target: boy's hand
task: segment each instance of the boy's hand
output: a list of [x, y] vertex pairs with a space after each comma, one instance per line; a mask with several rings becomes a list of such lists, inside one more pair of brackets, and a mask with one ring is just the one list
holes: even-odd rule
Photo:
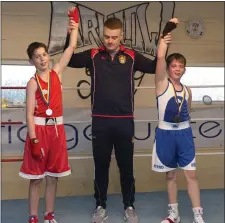
[[164, 28], [163, 32], [162, 37], [163, 38], [169, 33], [176, 28], [179, 23], [179, 22], [177, 18], [172, 18], [174, 19], [171, 19], [167, 22], [165, 27]]
[[74, 20], [75, 23], [79, 23], [79, 13], [78, 8], [74, 7], [73, 7], [69, 9], [68, 12], [68, 17], [70, 17], [70, 19]]
[[69, 22], [67, 30], [69, 34], [70, 34], [72, 30], [77, 29], [78, 29], [79, 23], [79, 13], [77, 8], [75, 7], [73, 7], [69, 9], [68, 12]]
[[37, 159], [41, 160], [44, 156], [44, 152], [43, 148], [41, 148], [40, 144], [38, 140], [39, 139], [34, 138], [30, 140], [31, 144], [31, 153], [34, 158]]

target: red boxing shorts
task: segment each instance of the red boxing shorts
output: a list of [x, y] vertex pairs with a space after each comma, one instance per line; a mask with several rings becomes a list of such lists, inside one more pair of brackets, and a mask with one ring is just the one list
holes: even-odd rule
[[61, 177], [66, 176], [71, 174], [71, 170], [68, 161], [68, 154], [66, 142], [66, 138], [64, 126], [62, 117], [50, 118], [34, 117], [35, 124], [35, 128], [36, 136], [40, 144], [44, 151], [45, 155], [41, 161], [32, 157], [31, 150], [31, 145], [29, 136], [27, 134], [24, 151], [23, 162], [19, 175], [24, 178], [29, 179], [40, 179], [46, 176]]

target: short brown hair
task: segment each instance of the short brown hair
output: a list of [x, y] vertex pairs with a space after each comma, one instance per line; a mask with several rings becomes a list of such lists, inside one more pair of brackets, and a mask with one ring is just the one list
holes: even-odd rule
[[173, 61], [176, 60], [185, 65], [183, 66], [186, 66], [186, 59], [182, 54], [178, 53], [172, 53], [174, 54], [170, 54], [167, 58], [166, 60], [167, 68], [168, 68]]
[[36, 49], [40, 48], [44, 48], [47, 53], [47, 46], [43, 43], [37, 42], [33, 42], [28, 46], [27, 51], [27, 52], [29, 59], [32, 59], [32, 55], [33, 56]]
[[123, 25], [120, 19], [114, 17], [112, 18], [107, 19], [104, 23], [104, 27], [106, 27], [113, 30], [114, 29], [123, 29]]

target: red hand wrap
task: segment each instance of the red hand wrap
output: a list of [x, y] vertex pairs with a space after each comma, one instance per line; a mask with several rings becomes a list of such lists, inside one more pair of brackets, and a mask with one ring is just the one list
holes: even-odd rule
[[73, 18], [73, 20], [77, 23], [79, 23], [79, 13], [78, 8], [73, 9], [75, 10], [69, 12], [68, 15], [68, 16]]
[[37, 159], [41, 159], [43, 156], [40, 144], [39, 145], [39, 141], [38, 143], [34, 143], [35, 138], [30, 140], [31, 144], [31, 152], [33, 157]]

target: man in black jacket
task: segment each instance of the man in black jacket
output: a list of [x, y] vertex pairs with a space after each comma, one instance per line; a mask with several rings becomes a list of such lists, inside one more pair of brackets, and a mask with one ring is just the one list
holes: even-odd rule
[[[74, 54], [72, 56], [68, 66], [74, 68], [81, 68], [86, 67], [90, 71], [91, 81], [92, 129], [92, 141], [95, 169], [94, 190], [95, 188], [96, 209], [92, 221], [94, 223], [103, 223], [107, 218], [106, 207], [107, 193], [109, 177], [109, 169], [113, 147], [115, 151], [115, 155], [120, 172], [120, 179], [125, 213], [124, 218], [129, 223], [135, 223], [139, 222], [134, 208], [135, 192], [135, 183], [133, 171], [133, 160], [134, 146], [133, 142], [134, 132], [134, 122], [133, 118], [134, 106], [134, 73], [138, 71], [155, 74], [156, 64], [156, 60], [152, 61], [136, 51], [125, 48], [121, 43], [123, 35], [122, 30], [122, 22], [117, 18], [111, 18], [104, 22], [104, 44], [99, 48], [86, 50], [86, 51]], [[75, 24], [71, 19], [68, 30]]]

